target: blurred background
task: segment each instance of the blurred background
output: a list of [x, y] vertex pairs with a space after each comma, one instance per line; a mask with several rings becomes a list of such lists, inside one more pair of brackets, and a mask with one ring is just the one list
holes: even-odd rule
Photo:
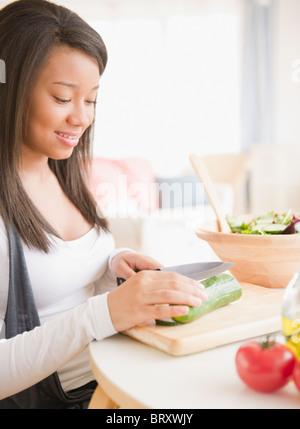
[[[224, 210], [236, 213], [261, 213], [271, 210], [300, 212], [300, 0], [57, 0], [56, 3], [69, 7], [90, 23], [101, 35], [107, 47], [109, 58], [107, 68], [101, 80], [97, 106], [94, 154], [101, 170], [101, 159], [119, 167], [118, 173], [129, 171], [120, 169], [120, 160], [141, 160], [135, 171], [148, 168], [157, 183], [195, 180], [188, 158], [191, 152], [210, 160], [212, 178], [219, 184], [224, 181], [230, 187], [218, 187]], [[201, 195], [201, 218], [199, 213], [174, 215], [176, 208], [175, 198], [172, 206], [173, 220], [184, 222], [184, 228], [172, 230], [168, 217], [169, 235], [163, 239], [161, 234], [166, 233], [165, 225], [159, 229], [152, 222], [162, 222], [162, 216], [148, 216], [147, 224], [137, 216], [128, 216], [135, 222], [131, 234], [137, 235], [137, 222], [141, 222], [139, 236], [131, 246], [157, 254], [160, 249], [162, 240], [169, 243], [171, 236], [183, 234], [186, 238], [186, 217], [201, 222], [214, 214], [208, 210], [203, 216], [203, 206], [208, 202]], [[99, 183], [106, 180], [102, 177], [94, 180], [94, 190], [100, 201]], [[215, 158], [224, 154], [236, 156], [227, 160]], [[120, 229], [124, 232], [124, 224], [116, 228], [116, 235], [120, 238]], [[161, 211], [166, 208], [160, 198], [158, 205]], [[147, 234], [151, 236], [151, 245], [145, 244]], [[160, 240], [156, 247], [152, 243], [159, 234]], [[0, 0], [1, 7], [11, 2]], [[195, 208], [195, 199], [187, 205]]]

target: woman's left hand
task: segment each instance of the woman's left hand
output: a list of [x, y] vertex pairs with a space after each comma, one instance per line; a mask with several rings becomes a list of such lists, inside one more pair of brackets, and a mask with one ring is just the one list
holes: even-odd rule
[[114, 256], [111, 262], [111, 270], [113, 274], [117, 277], [123, 278], [126, 280], [133, 276], [136, 272], [144, 270], [152, 270], [163, 267], [159, 262], [148, 256], [141, 254], [129, 251], [123, 251]]

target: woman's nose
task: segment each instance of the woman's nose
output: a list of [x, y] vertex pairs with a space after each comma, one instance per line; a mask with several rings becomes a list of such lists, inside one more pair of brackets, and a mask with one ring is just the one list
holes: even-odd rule
[[74, 106], [73, 110], [70, 113], [68, 117], [68, 122], [72, 125], [83, 128], [84, 129], [88, 127], [91, 123], [93, 119], [93, 115], [92, 115], [88, 112], [87, 111], [85, 106]]

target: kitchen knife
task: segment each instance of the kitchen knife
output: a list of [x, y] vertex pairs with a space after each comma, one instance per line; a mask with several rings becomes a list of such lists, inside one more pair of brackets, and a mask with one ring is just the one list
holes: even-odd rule
[[[219, 274], [228, 270], [234, 266], [234, 264], [228, 262], [224, 262], [203, 262], [187, 264], [158, 268], [157, 270], [168, 272], [175, 272], [193, 279], [199, 281]], [[126, 279], [117, 278], [117, 282], [118, 286], [123, 283]]]

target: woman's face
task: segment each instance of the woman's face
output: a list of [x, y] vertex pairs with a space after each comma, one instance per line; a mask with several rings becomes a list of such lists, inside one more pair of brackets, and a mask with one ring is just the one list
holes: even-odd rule
[[22, 154], [57, 159], [67, 159], [72, 153], [74, 147], [79, 143], [79, 139], [92, 122], [94, 118], [95, 104], [99, 82], [99, 68], [95, 60], [78, 50], [63, 46], [54, 48], [46, 65], [42, 71], [33, 92], [32, 102], [29, 109], [29, 120], [23, 140]]

